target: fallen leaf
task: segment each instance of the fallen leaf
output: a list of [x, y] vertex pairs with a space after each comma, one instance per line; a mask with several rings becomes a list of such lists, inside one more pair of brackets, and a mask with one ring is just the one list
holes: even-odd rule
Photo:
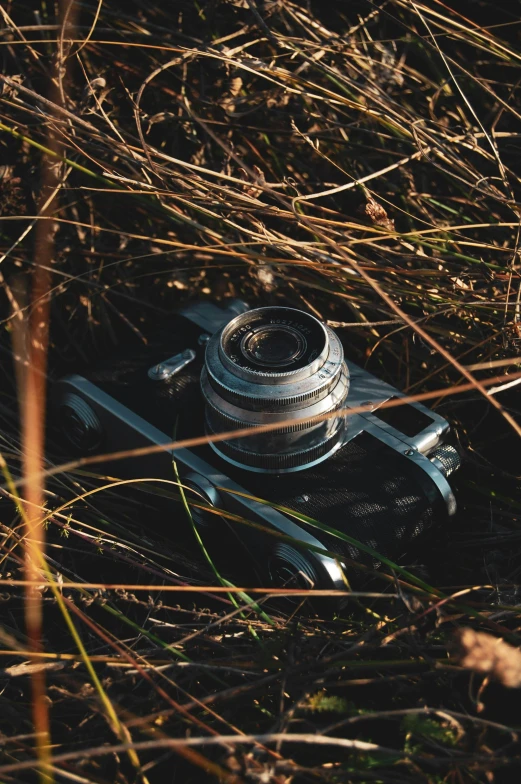
[[498, 681], [507, 687], [516, 688], [521, 686], [521, 651], [505, 642], [500, 638], [496, 638], [486, 633], [476, 631], [470, 628], [460, 628], [455, 634], [456, 643], [458, 647], [457, 657], [461, 666], [475, 672], [485, 674]]

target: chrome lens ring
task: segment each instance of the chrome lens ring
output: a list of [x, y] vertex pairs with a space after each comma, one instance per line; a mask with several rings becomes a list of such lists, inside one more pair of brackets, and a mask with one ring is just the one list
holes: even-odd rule
[[[251, 383], [279, 385], [289, 384], [312, 375], [321, 365], [327, 352], [327, 328], [313, 316], [295, 309], [279, 307], [253, 309], [234, 319], [225, 326], [219, 338], [219, 347], [220, 361], [233, 375]], [[284, 336], [288, 345], [288, 352], [285, 357], [271, 362], [255, 356], [255, 352], [249, 349], [250, 345], [261, 337], [282, 340]], [[293, 350], [289, 349], [292, 342]]]
[[[201, 379], [202, 392], [206, 402], [206, 425], [208, 434], [218, 434], [240, 429], [281, 423], [279, 427], [243, 438], [225, 440], [211, 445], [216, 452], [230, 462], [252, 471], [274, 473], [301, 470], [327, 458], [343, 443], [345, 423], [344, 409], [349, 387], [349, 375], [338, 336], [314, 317], [291, 308], [259, 308], [236, 318], [208, 341], [205, 366]], [[263, 341], [272, 341], [273, 335], [277, 333], [271, 345], [261, 346], [260, 354], [254, 355], [258, 347], [257, 336], [261, 335]], [[319, 417], [318, 421], [308, 421], [312, 417]], [[253, 358], [247, 354], [251, 347]]]

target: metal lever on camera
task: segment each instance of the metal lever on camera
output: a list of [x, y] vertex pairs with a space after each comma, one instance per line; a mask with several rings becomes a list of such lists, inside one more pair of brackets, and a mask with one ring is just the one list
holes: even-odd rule
[[169, 379], [176, 375], [196, 358], [196, 352], [192, 349], [187, 349], [155, 365], [148, 370], [148, 377], [154, 381], [164, 381]]
[[[205, 331], [199, 336], [199, 344], [204, 345], [213, 333], [219, 329], [235, 316], [247, 311], [250, 307], [241, 299], [231, 299], [224, 308], [219, 307], [212, 303], [202, 302], [186, 306], [178, 312]], [[148, 370], [148, 377], [154, 381], [167, 381], [179, 373], [196, 358], [197, 354], [193, 349], [187, 348], [181, 352], [155, 365]]]

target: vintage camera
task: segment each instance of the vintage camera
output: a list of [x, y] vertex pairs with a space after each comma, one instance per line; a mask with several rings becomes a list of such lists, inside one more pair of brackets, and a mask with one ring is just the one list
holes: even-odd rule
[[[229, 531], [256, 574], [252, 582], [295, 587], [345, 589], [346, 564], [358, 561], [377, 567], [377, 557], [335, 535], [336, 530], [391, 558], [399, 557], [414, 538], [435, 521], [454, 514], [457, 506], [447, 478], [460, 466], [458, 451], [447, 442], [450, 428], [447, 420], [417, 403], [381, 408], [383, 402], [403, 397], [402, 393], [346, 359], [340, 337], [311, 314], [288, 307], [250, 308], [238, 299], [222, 306], [205, 301], [187, 306], [145, 347], [101, 363], [86, 375], [69, 375], [56, 383], [52, 395], [58, 426], [76, 452], [85, 455], [164, 445], [163, 451], [117, 462], [112, 474], [174, 479], [169, 442], [201, 435], [221, 436], [220, 440], [194, 448], [176, 450], [175, 458], [182, 480], [199, 504], [192, 514], [203, 536], [219, 540]], [[177, 507], [172, 537], [188, 536], [182, 506]], [[231, 519], [208, 512], [208, 506], [231, 512]], [[238, 430], [252, 430], [245, 438], [224, 435]], [[233, 514], [256, 524], [252, 527], [233, 521]], [[367, 410], [349, 415], [350, 410], [362, 406]], [[307, 516], [308, 522], [291, 514]], [[238, 557], [230, 551], [230, 561]]]

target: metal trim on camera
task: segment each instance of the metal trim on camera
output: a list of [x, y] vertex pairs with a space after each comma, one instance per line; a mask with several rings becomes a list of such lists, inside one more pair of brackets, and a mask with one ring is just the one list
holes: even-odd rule
[[[244, 313], [234, 319], [210, 339], [207, 346], [205, 367], [202, 372], [201, 385], [206, 404], [206, 430], [212, 434], [281, 423], [281, 427], [267, 431], [257, 431], [246, 438], [226, 440], [211, 444], [212, 448], [227, 461], [248, 470], [269, 473], [291, 472], [308, 468], [332, 455], [344, 443], [345, 416], [343, 412], [349, 389], [349, 375], [340, 341], [332, 331], [311, 315], [294, 309], [282, 307], [264, 307]], [[308, 419], [335, 412], [339, 415], [316, 421]]]

